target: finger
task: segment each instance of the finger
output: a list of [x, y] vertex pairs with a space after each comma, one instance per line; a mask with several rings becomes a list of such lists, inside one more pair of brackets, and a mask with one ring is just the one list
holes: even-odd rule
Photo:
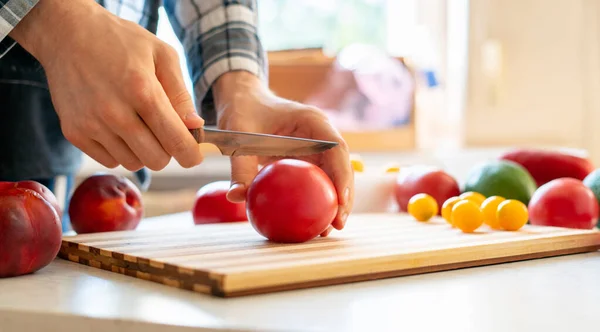
[[161, 170], [166, 167], [170, 160], [170, 156], [164, 149], [148, 127], [134, 112], [122, 112], [122, 118], [120, 122], [126, 125], [114, 127], [115, 133], [123, 139], [127, 145], [142, 163], [150, 169], [156, 171]]
[[151, 77], [143, 79], [133, 88], [134, 94], [134, 99], [132, 100], [139, 115], [158, 140], [163, 148], [169, 155], [174, 157], [182, 167], [189, 168], [197, 165], [201, 163], [203, 159], [199, 146], [180, 117], [175, 111], [172, 106], [162, 87], [156, 79]]
[[331, 227], [330, 225], [324, 232], [319, 235], [322, 237], [326, 237], [330, 234], [333, 229], [332, 225]]
[[313, 128], [311, 136], [315, 139], [334, 141], [340, 144], [334, 148], [323, 152], [323, 161], [321, 167], [330, 177], [336, 189], [338, 196], [338, 211], [332, 223], [333, 227], [339, 230], [343, 229], [347, 219], [352, 209], [354, 194], [354, 174], [352, 170], [348, 148], [340, 133], [331, 124], [322, 117], [316, 117], [309, 112], [306, 116], [303, 125], [307, 127]]
[[130, 171], [136, 171], [142, 168], [143, 164], [124, 141], [119, 137], [108, 131], [103, 131], [103, 136], [96, 139], [116, 161], [125, 168]]
[[78, 148], [87, 155], [105, 167], [112, 169], [120, 165], [108, 152], [101, 144], [93, 140], [85, 140], [77, 145], [77, 149]]
[[258, 173], [258, 161], [256, 157], [252, 156], [241, 156], [237, 157], [231, 157], [231, 186], [226, 198], [232, 202], [242, 202], [246, 200], [246, 194], [248, 188]]
[[197, 113], [191, 96], [186, 86], [182, 75], [182, 71], [179, 64], [179, 58], [176, 51], [167, 45], [165, 51], [157, 53], [156, 65], [156, 75], [170, 101], [172, 106], [188, 128], [192, 129], [196, 128], [200, 128], [204, 126], [204, 121]]

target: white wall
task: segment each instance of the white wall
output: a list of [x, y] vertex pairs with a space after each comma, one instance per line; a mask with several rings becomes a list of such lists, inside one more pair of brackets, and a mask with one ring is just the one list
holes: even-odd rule
[[[544, 144], [583, 148], [589, 148], [600, 138], [600, 134], [591, 133], [593, 119], [599, 120], [600, 104], [593, 90], [600, 94], [598, 79], [600, 75], [598, 45], [599, 41], [597, 21], [600, 5], [598, 0], [470, 0], [469, 58], [467, 92], [468, 96], [465, 114], [465, 140], [468, 145], [531, 145]], [[482, 54], [491, 40], [500, 46], [500, 66], [488, 68], [489, 75], [483, 69], [491, 58]], [[500, 69], [494, 76], [493, 69]]]

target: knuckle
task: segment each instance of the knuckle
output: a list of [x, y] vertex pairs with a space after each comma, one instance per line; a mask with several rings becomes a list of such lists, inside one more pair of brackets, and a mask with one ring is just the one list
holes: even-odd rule
[[307, 108], [304, 111], [306, 115], [314, 118], [320, 120], [324, 121], [328, 120], [327, 116], [326, 115], [323, 111], [318, 108], [312, 106]]
[[131, 97], [135, 100], [143, 105], [148, 105], [152, 100], [152, 86], [151, 81], [148, 76], [143, 71], [133, 70], [126, 74], [125, 84], [129, 88]]
[[99, 162], [105, 167], [111, 169], [113, 169], [119, 166], [119, 163], [113, 160], [109, 161]]
[[147, 167], [153, 171], [160, 171], [164, 169], [169, 163], [170, 162], [170, 158], [168, 156], [164, 156], [156, 159], [148, 163]]
[[73, 144], [76, 145], [81, 141], [81, 137], [77, 128], [71, 125], [65, 125], [62, 127], [63, 135], [64, 137]]
[[195, 111], [193, 107], [193, 103], [190, 95], [187, 90], [182, 90], [182, 91], [172, 94], [169, 98], [173, 107], [175, 110], [190, 111]]
[[83, 118], [83, 122], [81, 125], [82, 132], [85, 132], [88, 137], [95, 138], [101, 137], [102, 133], [102, 128], [99, 122], [92, 118]]
[[163, 43], [162, 43], [160, 47], [160, 52], [162, 52], [167, 58], [175, 61], [179, 61], [179, 55], [175, 49], [171, 46], [169, 44]]
[[136, 171], [137, 171], [144, 167], [143, 166], [141, 162], [137, 160], [129, 160], [122, 163], [122, 166], [129, 171], [135, 172]]

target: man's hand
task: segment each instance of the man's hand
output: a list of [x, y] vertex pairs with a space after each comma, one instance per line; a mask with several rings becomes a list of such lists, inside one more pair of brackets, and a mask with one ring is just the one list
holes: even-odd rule
[[[337, 130], [329, 123], [325, 115], [319, 110], [312, 107], [286, 100], [273, 95], [257, 77], [247, 72], [240, 71], [227, 73], [221, 76], [213, 86], [216, 105], [219, 117], [219, 128], [224, 129], [282, 135], [333, 141], [339, 142], [339, 146], [319, 154], [300, 158], [321, 167], [328, 175], [337, 189], [339, 205], [337, 214], [331, 225], [339, 230], [343, 228], [353, 205], [354, 187], [353, 172], [350, 163], [348, 147]], [[257, 174], [259, 164], [266, 164], [278, 158], [261, 158], [245, 156], [231, 158], [231, 168], [232, 186], [228, 194], [228, 199], [235, 202], [245, 201], [247, 189]], [[322, 236], [326, 236], [332, 230], [331, 226]]]
[[117, 18], [92, 0], [41, 0], [15, 29], [10, 35], [40, 61], [46, 73], [53, 102], [61, 122], [62, 131], [67, 139], [84, 152], [105, 166], [111, 168], [121, 165], [130, 170], [137, 170], [145, 166], [156, 171], [164, 168], [173, 156], [183, 167], [191, 167], [201, 163], [203, 159], [198, 146], [187, 128], [199, 128], [205, 123], [196, 113], [192, 100], [184, 84], [177, 54], [174, 50], [137, 24]]

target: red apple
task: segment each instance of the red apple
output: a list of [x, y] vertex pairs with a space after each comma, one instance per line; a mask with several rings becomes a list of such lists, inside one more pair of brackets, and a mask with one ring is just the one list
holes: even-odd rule
[[33, 273], [48, 265], [56, 256], [60, 248], [62, 236], [61, 223], [57, 212], [53, 206], [34, 190], [23, 188], [8, 187], [4, 186], [0, 190], [0, 277], [10, 277]]
[[196, 224], [204, 224], [228, 222], [234, 222], [247, 221], [246, 206], [244, 202], [238, 203], [231, 202], [225, 197], [230, 187], [230, 181], [215, 181], [200, 188], [196, 194], [196, 199], [192, 211], [194, 222]]
[[395, 186], [395, 193], [397, 202], [401, 211], [406, 212], [409, 200], [416, 194], [425, 193], [433, 197], [441, 207], [446, 200], [452, 197], [460, 195], [460, 188], [456, 179], [442, 170], [434, 167], [415, 167], [399, 174]]
[[593, 229], [598, 221], [599, 211], [598, 203], [594, 194], [591, 190], [584, 185], [582, 181], [572, 178], [559, 178], [551, 181], [543, 185], [536, 190], [530, 201], [528, 206], [530, 222], [533, 225], [562, 227], [582, 229]]
[[137, 187], [128, 179], [122, 176], [117, 176], [109, 174], [96, 174], [85, 179], [75, 190], [69, 203], [69, 214], [73, 230], [78, 233], [88, 233], [118, 231], [135, 229], [141, 220], [143, 212], [142, 196]]
[[0, 182], [0, 190], [4, 189], [13, 188], [23, 188], [30, 189], [36, 192], [42, 196], [45, 200], [51, 204], [58, 214], [61, 220], [63, 212], [58, 203], [56, 196], [45, 186], [38, 182], [34, 181], [26, 180], [28, 181], [10, 182]]

